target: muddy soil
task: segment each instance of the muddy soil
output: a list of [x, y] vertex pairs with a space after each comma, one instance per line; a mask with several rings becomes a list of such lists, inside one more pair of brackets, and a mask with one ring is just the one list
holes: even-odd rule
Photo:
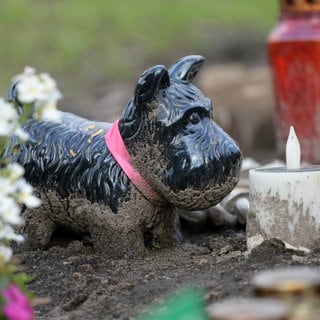
[[[282, 266], [295, 265], [320, 266], [320, 249], [308, 255], [287, 250], [277, 241], [267, 241], [248, 253], [246, 248], [245, 229], [216, 229], [209, 225], [196, 228], [187, 224], [182, 224], [185, 240], [179, 245], [169, 248], [151, 249], [145, 257], [133, 260], [115, 259], [94, 253], [89, 242], [75, 235], [69, 235], [65, 229], [56, 234], [52, 241], [50, 248], [44, 251], [23, 251], [15, 255], [25, 272], [35, 277], [28, 287], [43, 301], [35, 307], [36, 319], [57, 319], [61, 320], [78, 319], [137, 319], [146, 308], [162, 301], [169, 294], [191, 284], [203, 290], [203, 295], [207, 305], [228, 297], [249, 297], [252, 293], [251, 279], [258, 271]], [[245, 96], [246, 100], [241, 99], [241, 93], [249, 90], [238, 90], [239, 86], [235, 83], [236, 90], [230, 90], [230, 77], [226, 77], [226, 83], [219, 83], [221, 90], [217, 86], [212, 95], [217, 97], [218, 105], [226, 105], [231, 107], [227, 119], [238, 119], [236, 102], [251, 115], [252, 124], [255, 124], [254, 112], [259, 115], [270, 107], [270, 99], [268, 78], [263, 70], [264, 83], [260, 85], [268, 90], [254, 90], [254, 98]], [[237, 84], [246, 83], [248, 77], [246, 72], [241, 71]], [[266, 127], [272, 127], [270, 112], [266, 112], [262, 120], [269, 119]], [[230, 92], [234, 92], [235, 97], [234, 101], [223, 101], [222, 97], [230, 98]], [[252, 125], [252, 130], [241, 137], [250, 136], [257, 134]], [[249, 140], [250, 150], [256, 147]], [[226, 125], [230, 122], [230, 126], [234, 127], [233, 121], [226, 121]], [[109, 109], [110, 114], [114, 115], [117, 111]], [[240, 141], [244, 147], [247, 140], [243, 139]], [[220, 74], [225, 74], [225, 68]], [[242, 123], [242, 127], [249, 128]], [[67, 110], [80, 113], [71, 109]], [[230, 70], [235, 70], [233, 66]]]
[[153, 250], [144, 258], [135, 260], [116, 260], [93, 253], [90, 246], [79, 240], [74, 240], [68, 243], [69, 239], [60, 236], [56, 240], [59, 244], [54, 245], [46, 251], [23, 252], [17, 255], [25, 271], [34, 276], [34, 280], [29, 284], [29, 288], [39, 297], [44, 298], [46, 303], [36, 307], [36, 319], [137, 319], [142, 311], [150, 306], [160, 302], [169, 294], [189, 285], [193, 285], [203, 290], [205, 302], [209, 305], [224, 298], [235, 297], [249, 297], [252, 293], [251, 279], [259, 271], [282, 266], [295, 265], [320, 266], [320, 251], [315, 251], [307, 256], [285, 250], [281, 244], [275, 241], [269, 241], [262, 244], [250, 253], [246, 251], [245, 234], [242, 230], [213, 230], [209, 232], [197, 232], [186, 236], [184, 243], [173, 248]]

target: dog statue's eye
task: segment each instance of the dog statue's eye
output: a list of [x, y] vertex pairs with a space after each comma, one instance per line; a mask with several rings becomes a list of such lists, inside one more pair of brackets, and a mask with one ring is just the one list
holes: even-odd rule
[[193, 124], [198, 124], [201, 120], [200, 115], [198, 113], [194, 112], [190, 115], [189, 121]]

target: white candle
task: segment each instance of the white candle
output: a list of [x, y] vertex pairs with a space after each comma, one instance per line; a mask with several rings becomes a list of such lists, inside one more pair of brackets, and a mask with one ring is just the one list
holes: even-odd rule
[[312, 249], [320, 245], [320, 199], [319, 195], [320, 185], [320, 166], [300, 167], [300, 145], [292, 127], [291, 127], [287, 144], [286, 167], [268, 168], [262, 168], [250, 170], [249, 175], [249, 192], [250, 208], [247, 220], [247, 244], [249, 250], [267, 239], [277, 238], [290, 245], [296, 247], [303, 247], [308, 249]]
[[287, 169], [300, 169], [301, 153], [300, 145], [299, 141], [297, 137], [293, 126], [290, 126], [289, 136], [288, 137], [286, 145], [286, 163]]

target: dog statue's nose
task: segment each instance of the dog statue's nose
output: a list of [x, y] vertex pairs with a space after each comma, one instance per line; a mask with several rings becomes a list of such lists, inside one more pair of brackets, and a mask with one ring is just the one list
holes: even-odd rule
[[228, 144], [223, 148], [223, 152], [221, 155], [220, 160], [222, 164], [225, 169], [225, 173], [231, 177], [225, 177], [228, 178], [232, 178], [231, 175], [238, 176], [239, 174], [240, 169], [242, 160], [242, 153], [238, 145], [235, 141], [230, 138], [230, 140]]

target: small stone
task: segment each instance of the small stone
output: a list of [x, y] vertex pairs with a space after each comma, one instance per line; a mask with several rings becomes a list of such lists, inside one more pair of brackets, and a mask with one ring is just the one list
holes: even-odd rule
[[235, 210], [237, 214], [238, 218], [238, 223], [242, 225], [245, 225], [247, 220], [247, 216], [250, 208], [250, 206], [248, 198], [244, 197], [240, 197], [242, 198], [237, 199], [235, 203]]
[[216, 226], [226, 226], [231, 227], [235, 226], [237, 221], [237, 217], [231, 213], [227, 211], [224, 207], [219, 204], [213, 207], [212, 207], [207, 210], [208, 217], [211, 219], [212, 223]]
[[212, 290], [213, 291], [210, 291], [204, 295], [204, 300], [208, 302], [208, 301], [212, 301], [216, 299], [219, 295], [220, 294], [216, 291]]
[[195, 244], [186, 243], [181, 246], [182, 250], [186, 252], [191, 256], [196, 256], [210, 254], [210, 250], [209, 248], [195, 245]]
[[133, 283], [129, 282], [123, 282], [125, 283], [121, 283], [121, 288], [126, 289], [130, 291], [133, 289], [134, 285]]
[[90, 264], [81, 264], [83, 265], [79, 265], [77, 269], [80, 272], [93, 272], [94, 270], [93, 266]]
[[306, 262], [306, 257], [296, 255], [292, 255], [292, 261], [298, 263], [302, 264]]
[[200, 266], [204, 266], [209, 264], [209, 261], [207, 259], [203, 258], [199, 260], [198, 263]]
[[71, 252], [82, 253], [84, 250], [84, 246], [82, 242], [78, 240], [73, 240], [75, 241], [70, 242], [68, 246], [68, 250], [73, 251]]
[[229, 245], [227, 245], [222, 248], [221, 249], [219, 252], [219, 255], [221, 255], [229, 253], [232, 249], [233, 248]]
[[83, 278], [83, 274], [79, 272], [75, 272], [74, 271], [73, 276], [76, 280], [79, 280]]
[[64, 264], [62, 265], [67, 265], [77, 263], [80, 259], [80, 257], [78, 256], [72, 256], [68, 257], [65, 261], [61, 262]]

